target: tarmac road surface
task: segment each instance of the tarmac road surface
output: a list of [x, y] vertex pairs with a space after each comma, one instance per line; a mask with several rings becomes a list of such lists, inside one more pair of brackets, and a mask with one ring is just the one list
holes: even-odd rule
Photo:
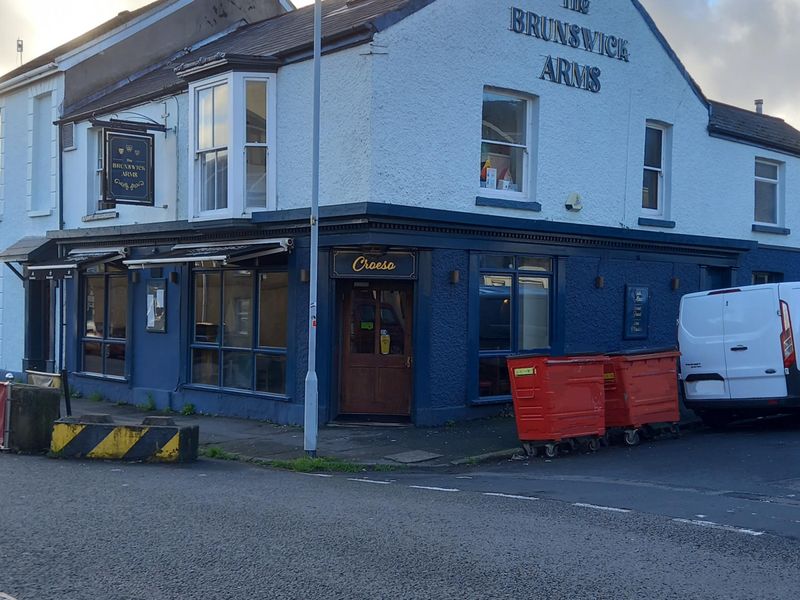
[[[574, 501], [569, 490], [546, 496], [502, 491], [497, 482], [520, 480], [519, 474], [543, 471], [542, 464], [500, 466], [490, 478], [477, 475], [491, 470], [423, 475], [383, 473], [321, 477], [269, 470], [236, 463], [204, 460], [189, 466], [128, 465], [0, 455], [0, 591], [20, 600], [74, 599], [405, 598], [704, 598], [795, 598], [800, 596], [800, 544], [790, 537], [736, 526], [712, 528], [651, 511]], [[607, 453], [624, 461], [626, 451]]]

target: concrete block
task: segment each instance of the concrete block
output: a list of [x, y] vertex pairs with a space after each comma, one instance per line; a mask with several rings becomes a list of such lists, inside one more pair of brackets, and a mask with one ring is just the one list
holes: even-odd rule
[[16, 383], [11, 386], [9, 414], [10, 424], [9, 440], [6, 445], [11, 451], [26, 453], [46, 452], [51, 444], [51, 436], [53, 424], [59, 417], [61, 395], [60, 390]]

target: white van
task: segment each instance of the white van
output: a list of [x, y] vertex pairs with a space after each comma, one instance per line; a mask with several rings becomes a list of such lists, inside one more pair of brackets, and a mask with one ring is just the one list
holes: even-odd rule
[[800, 282], [750, 286], [684, 295], [681, 301], [678, 328], [678, 338], [681, 355], [681, 377], [686, 407], [695, 411], [709, 426], [720, 427], [735, 419], [800, 410], [800, 380], [792, 328], [792, 318], [800, 319]]

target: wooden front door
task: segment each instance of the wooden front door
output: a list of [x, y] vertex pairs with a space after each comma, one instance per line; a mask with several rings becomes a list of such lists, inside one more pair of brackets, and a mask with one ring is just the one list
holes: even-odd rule
[[412, 392], [412, 323], [413, 285], [407, 282], [379, 281], [355, 281], [346, 285], [342, 306], [342, 358], [341, 389], [339, 412], [344, 415], [394, 416], [403, 417], [410, 416]]

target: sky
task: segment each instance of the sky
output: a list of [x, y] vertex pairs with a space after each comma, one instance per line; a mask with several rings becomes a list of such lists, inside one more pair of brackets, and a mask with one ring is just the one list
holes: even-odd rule
[[[676, 52], [709, 98], [752, 110], [756, 97], [765, 99], [765, 112], [783, 118], [800, 130], [800, 77], [796, 76], [800, 60], [800, 0], [641, 0]], [[16, 38], [24, 39], [24, 58], [29, 59], [41, 54], [127, 9], [136, 9], [150, 0], [0, 0], [0, 75], [17, 66]], [[297, 6], [312, 4], [314, 0], [295, 0]], [[609, 0], [594, 0], [596, 5]]]

